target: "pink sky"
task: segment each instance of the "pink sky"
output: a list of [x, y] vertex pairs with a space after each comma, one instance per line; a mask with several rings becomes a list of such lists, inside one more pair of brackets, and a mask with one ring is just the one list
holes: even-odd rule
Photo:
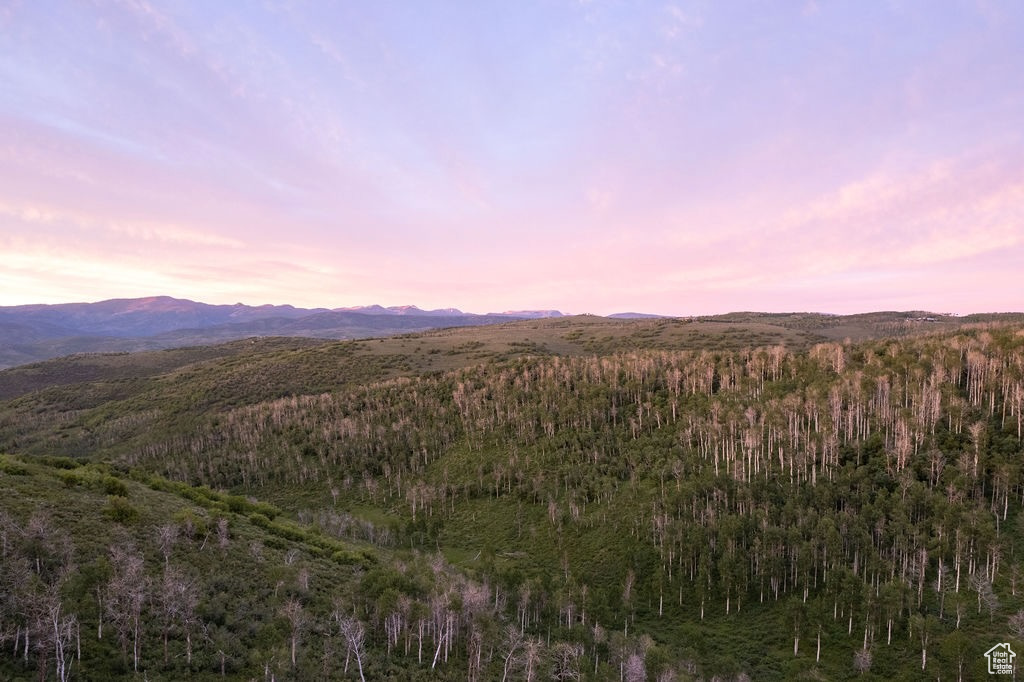
[[412, 304], [483, 312], [536, 307], [605, 314], [628, 310], [684, 315], [738, 310], [852, 312], [887, 309], [968, 312], [1024, 310], [1024, 4], [1013, 2], [788, 3], [767, 11], [757, 3], [572, 1], [497, 3], [259, 4], [122, 0], [96, 3], [15, 2], [0, 9], [0, 306], [170, 294], [211, 303], [287, 303], [308, 307]]

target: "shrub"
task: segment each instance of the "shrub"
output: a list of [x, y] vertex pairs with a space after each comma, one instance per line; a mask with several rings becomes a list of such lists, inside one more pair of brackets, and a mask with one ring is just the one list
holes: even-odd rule
[[126, 497], [118, 495], [109, 495], [107, 505], [104, 510], [104, 514], [113, 521], [127, 525], [129, 525], [137, 521], [139, 516], [139, 512]]
[[28, 468], [22, 463], [15, 460], [7, 455], [0, 455], [0, 473], [19, 476], [30, 474]]

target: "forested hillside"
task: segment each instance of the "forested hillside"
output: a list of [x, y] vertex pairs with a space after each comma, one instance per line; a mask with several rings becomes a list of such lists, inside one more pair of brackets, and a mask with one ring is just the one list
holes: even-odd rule
[[2, 575], [0, 672], [10, 677], [308, 679], [320, 678], [685, 680], [690, 679], [981, 679], [987, 676], [983, 652], [1001, 641], [1024, 650], [1024, 469], [1024, 325], [995, 323], [852, 342], [807, 343], [807, 336], [780, 337], [778, 345], [743, 344], [724, 332], [717, 347], [666, 321], [631, 322], [640, 333], [603, 335], [582, 319], [500, 345], [472, 330], [401, 337], [377, 349], [374, 341], [238, 347], [147, 371], [70, 383], [11, 371], [24, 388], [0, 407]]

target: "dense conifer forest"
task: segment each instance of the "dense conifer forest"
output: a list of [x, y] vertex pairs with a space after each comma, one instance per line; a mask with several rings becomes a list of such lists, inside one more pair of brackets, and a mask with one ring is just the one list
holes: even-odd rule
[[779, 334], [769, 346], [723, 333], [708, 338], [666, 337], [670, 322], [630, 322], [630, 333], [600, 336], [580, 321], [493, 340], [472, 329], [347, 343], [268, 339], [188, 352], [73, 358], [0, 373], [11, 389], [0, 410], [0, 581], [0, 676], [11, 679], [311, 679], [590, 680], [985, 679], [985, 650], [1002, 641], [1024, 652], [1024, 414], [1024, 324], [993, 322], [937, 331], [884, 329], [859, 342]]

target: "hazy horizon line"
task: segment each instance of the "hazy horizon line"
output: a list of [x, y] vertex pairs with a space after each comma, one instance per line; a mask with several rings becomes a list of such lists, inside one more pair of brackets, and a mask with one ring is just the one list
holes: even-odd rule
[[900, 309], [865, 309], [854, 312], [837, 312], [822, 310], [737, 308], [714, 313], [671, 313], [646, 311], [640, 306], [607, 313], [599, 313], [588, 311], [569, 311], [561, 308], [523, 306], [506, 310], [490, 310], [486, 312], [476, 312], [454, 305], [435, 307], [425, 307], [415, 303], [385, 304], [376, 302], [351, 305], [326, 306], [322, 305], [301, 305], [288, 302], [280, 303], [213, 302], [168, 294], [156, 294], [145, 296], [118, 296], [96, 300], [69, 300], [49, 302], [2, 303], [0, 308], [11, 308], [39, 306], [92, 305], [117, 301], [140, 301], [164, 299], [214, 306], [242, 306], [250, 308], [279, 307], [289, 307], [300, 310], [341, 312], [346, 311], [358, 312], [360, 308], [378, 307], [385, 309], [415, 308], [424, 312], [452, 310], [465, 315], [509, 315], [519, 312], [556, 312], [565, 317], [591, 315], [602, 317], [626, 314], [649, 315], [667, 318], [710, 317], [739, 314], [794, 315], [801, 314], [835, 316], [846, 316], [879, 313], [923, 313], [953, 317], [987, 314], [1024, 314], [1024, 310], [998, 310], [944, 311], [932, 310], [924, 307]]

